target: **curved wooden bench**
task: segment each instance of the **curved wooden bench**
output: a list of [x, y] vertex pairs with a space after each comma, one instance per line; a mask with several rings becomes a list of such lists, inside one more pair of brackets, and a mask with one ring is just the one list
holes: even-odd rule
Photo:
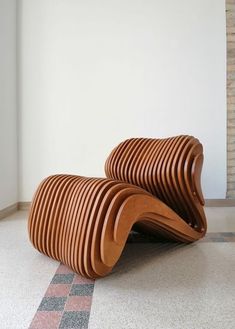
[[204, 236], [206, 231], [206, 221], [203, 209], [203, 198], [200, 186], [200, 177], [203, 159], [202, 147], [198, 140], [189, 136], [180, 136], [176, 137], [158, 140], [154, 139], [132, 139], [125, 141], [115, 148], [107, 159], [105, 167], [107, 178], [89, 178], [72, 175], [56, 175], [46, 178], [39, 186], [33, 199], [30, 211], [28, 226], [30, 239], [35, 248], [41, 252], [68, 265], [75, 271], [86, 277], [93, 278], [105, 276], [110, 272], [118, 260], [124, 247], [129, 233], [134, 226], [138, 229], [162, 235], [169, 239], [182, 242], [192, 242]]

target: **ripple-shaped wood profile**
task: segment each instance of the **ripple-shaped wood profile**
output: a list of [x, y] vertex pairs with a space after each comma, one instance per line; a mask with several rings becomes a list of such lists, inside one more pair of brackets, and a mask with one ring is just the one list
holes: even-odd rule
[[46, 178], [39, 186], [33, 199], [30, 211], [28, 226], [30, 239], [35, 248], [41, 252], [68, 265], [75, 271], [86, 277], [93, 278], [102, 277], [108, 274], [119, 259], [129, 234], [133, 228], [161, 236], [178, 242], [192, 242], [204, 236], [206, 231], [206, 220], [203, 208], [204, 201], [200, 185], [200, 178], [203, 160], [202, 146], [198, 140], [191, 136], [178, 136], [165, 139], [134, 138], [125, 141], [116, 147], [107, 159], [105, 166], [105, 171], [108, 178], [90, 178], [72, 175], [56, 175]]

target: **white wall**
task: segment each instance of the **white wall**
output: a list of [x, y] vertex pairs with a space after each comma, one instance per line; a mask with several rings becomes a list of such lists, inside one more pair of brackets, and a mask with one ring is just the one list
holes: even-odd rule
[[29, 201], [35, 189], [42, 178], [53, 173], [71, 173], [85, 175], [102, 176], [104, 161], [110, 150], [119, 142], [126, 138], [133, 136], [161, 137], [182, 134], [191, 134], [196, 136], [204, 143], [205, 159], [203, 178], [205, 198], [224, 198], [226, 186], [226, 50], [225, 15], [224, 0], [99, 0], [21, 0], [21, 56], [20, 127], [21, 136], [20, 151], [20, 201]]
[[0, 210], [17, 202], [18, 200], [17, 173], [17, 122], [16, 99], [16, 0], [0, 0]]

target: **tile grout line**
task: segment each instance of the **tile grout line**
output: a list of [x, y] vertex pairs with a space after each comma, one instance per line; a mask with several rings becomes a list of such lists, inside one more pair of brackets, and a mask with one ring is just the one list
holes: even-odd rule
[[74, 276], [71, 284], [69, 290], [66, 301], [65, 300], [64, 308], [61, 315], [60, 321], [58, 325], [57, 329], [59, 329], [61, 322], [61, 321], [63, 317], [64, 311], [65, 311], [68, 300], [68, 298], [72, 289], [72, 285], [74, 281], [75, 276]]
[[64, 311], [65, 311], [68, 300], [68, 296], [69, 296], [72, 289], [72, 285], [74, 281], [75, 276], [74, 275], [72, 283], [70, 287], [68, 295], [64, 305], [64, 310], [62, 312], [59, 324], [58, 325], [57, 329], [59, 329], [60, 325], [63, 315]]

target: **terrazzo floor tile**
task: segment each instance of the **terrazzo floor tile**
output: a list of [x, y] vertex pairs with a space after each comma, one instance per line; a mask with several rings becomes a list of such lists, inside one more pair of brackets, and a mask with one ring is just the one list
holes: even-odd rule
[[74, 276], [76, 274], [72, 273], [62, 274], [58, 274], [56, 273], [53, 278], [51, 283], [54, 284], [71, 284], [73, 282]]
[[[94, 280], [82, 278], [80, 275], [73, 273], [73, 271], [62, 264], [60, 264], [44, 296], [32, 321], [31, 326], [40, 325], [40, 319], [47, 317], [54, 327], [54, 313], [59, 311], [60, 315], [60, 319], [56, 328], [70, 329], [74, 328], [85, 329], [88, 327], [88, 323], [92, 299], [92, 295], [94, 287]], [[52, 315], [52, 319], [50, 320], [50, 312]], [[37, 329], [44, 329], [42, 326]]]
[[59, 328], [60, 329], [84, 329], [88, 328], [89, 314], [90, 312], [85, 311], [81, 311], [75, 312], [73, 311], [69, 312], [65, 311], [63, 315]]
[[70, 296], [88, 296], [92, 295], [94, 287], [94, 285], [92, 284], [73, 284], [73, 285], [70, 292]]
[[59, 324], [61, 320], [62, 314], [62, 312], [38, 312], [35, 316], [29, 328], [30, 329], [58, 329]]
[[89, 329], [170, 329], [234, 329], [235, 317], [235, 244], [226, 242], [214, 242], [202, 243], [198, 242], [193, 244], [180, 247], [165, 244], [166, 250], [162, 249], [162, 244], [131, 244], [127, 245], [118, 265], [110, 276], [96, 281], [92, 302], [89, 324]]
[[[147, 328], [152, 329], [234, 329], [235, 318], [234, 314], [235, 304], [234, 280], [235, 228], [235, 208], [206, 208], [208, 223], [208, 235], [199, 242], [189, 245], [162, 243], [145, 236], [135, 237], [125, 249], [120, 261], [110, 276], [96, 281], [95, 290], [93, 280], [86, 279], [74, 273], [70, 268], [51, 259], [37, 252], [28, 241], [27, 228], [27, 212], [21, 211], [5, 219], [0, 221], [0, 255], [1, 259], [0, 280], [1, 284], [0, 329], [24, 329], [28, 328], [33, 329], [71, 329], [75, 328], [86, 329], [89, 323], [89, 329], [124, 329], [128, 328], [139, 329]], [[42, 300], [41, 308], [51, 309], [47, 311], [38, 308]], [[59, 310], [63, 306], [63, 311], [54, 311], [58, 306]], [[88, 285], [82, 288], [76, 285]], [[89, 321], [90, 307], [92, 308]], [[57, 298], [49, 300], [43, 298]], [[71, 291], [76, 295], [70, 295]]]
[[65, 308], [66, 311], [89, 311], [91, 307], [92, 297], [90, 296], [69, 296], [66, 303]]
[[0, 221], [0, 282], [1, 286], [0, 295], [0, 329], [27, 329], [31, 323], [32, 319], [59, 264], [59, 262], [48, 258], [36, 251], [32, 246], [28, 238], [27, 223], [27, 212], [23, 211], [19, 211], [13, 215], [1, 220]]
[[39, 306], [38, 311], [63, 311], [64, 309], [65, 304], [66, 300], [66, 297], [44, 297], [41, 302]]
[[235, 207], [206, 207], [205, 210], [206, 215], [208, 224], [208, 232], [235, 232]]
[[83, 277], [79, 275], [75, 274], [74, 281], [73, 279], [73, 284], [93, 284], [94, 282], [94, 280]]
[[54, 296], [56, 297], [67, 296], [69, 294], [71, 287], [71, 285], [69, 284], [50, 284], [45, 294], [45, 297], [50, 297]]

